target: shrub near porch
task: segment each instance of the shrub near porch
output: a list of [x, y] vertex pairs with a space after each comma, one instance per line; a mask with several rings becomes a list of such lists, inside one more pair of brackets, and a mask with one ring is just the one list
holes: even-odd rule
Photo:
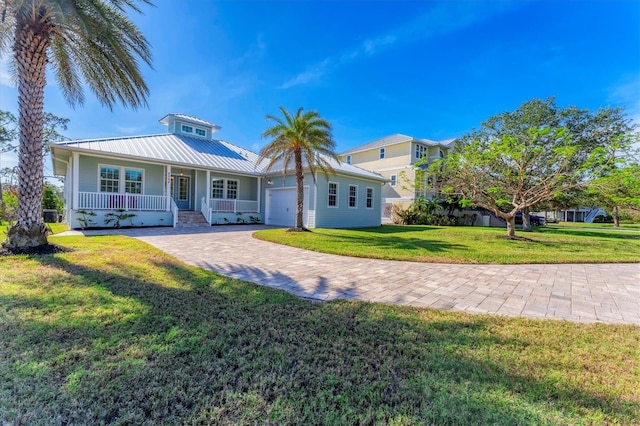
[[529, 233], [519, 232], [519, 236], [530, 240], [508, 240], [504, 238], [504, 230], [500, 228], [418, 226], [400, 226], [386, 225], [381, 227], [350, 230], [326, 229], [315, 229], [311, 232], [291, 234], [282, 229], [270, 229], [257, 232], [253, 235], [259, 239], [327, 253], [359, 257], [442, 263], [487, 263], [510, 264], [546, 263], [640, 262], [640, 232], [633, 231], [593, 230], [562, 228], [540, 228], [535, 232]]

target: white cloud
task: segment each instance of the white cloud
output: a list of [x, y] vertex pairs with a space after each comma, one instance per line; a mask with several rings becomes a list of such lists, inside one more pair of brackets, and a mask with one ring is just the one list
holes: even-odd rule
[[304, 71], [292, 77], [279, 86], [280, 90], [317, 81], [334, 70], [355, 61], [360, 57], [373, 56], [399, 45], [428, 39], [438, 35], [454, 32], [503, 12], [515, 4], [510, 2], [485, 1], [461, 1], [459, 2], [441, 2], [427, 12], [408, 21], [399, 26], [379, 35], [370, 37], [355, 47], [338, 54], [326, 58], [322, 61], [310, 66]]

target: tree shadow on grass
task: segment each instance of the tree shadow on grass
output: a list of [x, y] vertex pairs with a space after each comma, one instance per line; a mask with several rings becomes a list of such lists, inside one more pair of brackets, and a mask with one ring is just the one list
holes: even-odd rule
[[[94, 246], [92, 255], [104, 257], [99, 267], [88, 267], [81, 259], [81, 250], [69, 254], [34, 257], [44, 269], [41, 283], [23, 282], [22, 287], [35, 291], [2, 294], [0, 308], [1, 354], [6, 361], [0, 364], [0, 419], [17, 423], [67, 423], [366, 424], [395, 422], [405, 424], [531, 424], [560, 423], [586, 411], [628, 424], [637, 418], [640, 404], [613, 396], [587, 392], [578, 384], [540, 373], [544, 360], [527, 359], [532, 343], [505, 330], [505, 319], [350, 301], [313, 304], [282, 292], [223, 277], [185, 265], [166, 255], [133, 253], [125, 263], [113, 261], [109, 252]], [[578, 339], [599, 328], [561, 323], [565, 339]], [[127, 250], [112, 238], [110, 250]], [[572, 349], [560, 344], [549, 350], [561, 352]], [[320, 279], [314, 290], [322, 292], [327, 286]]]
[[593, 231], [582, 229], [560, 228], [540, 228], [540, 232], [547, 234], [578, 236], [612, 239], [628, 240], [632, 241], [633, 240], [640, 241], [640, 235], [632, 233], [619, 232], [597, 231]]

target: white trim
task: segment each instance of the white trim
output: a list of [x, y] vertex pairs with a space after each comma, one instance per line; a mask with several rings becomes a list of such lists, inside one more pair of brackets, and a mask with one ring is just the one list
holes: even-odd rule
[[145, 195], [145, 168], [140, 168], [124, 166], [118, 166], [110, 164], [98, 163], [97, 174], [97, 188], [96, 192], [101, 193], [111, 193], [106, 191], [101, 191], [101, 167], [107, 167], [115, 169], [118, 169], [118, 191], [114, 193], [126, 194], [126, 190], [126, 170], [138, 171], [142, 172], [141, 193], [129, 193], [134, 194]]
[[[373, 187], [366, 187], [365, 192], [365, 208], [368, 209], [374, 209], [375, 201], [375, 192]], [[368, 207], [367, 205], [368, 197], [368, 193], [370, 189], [371, 191], [371, 207]]]
[[[349, 184], [348, 198], [348, 202], [347, 205], [349, 209], [357, 209], [358, 207], [358, 185]], [[355, 200], [355, 205], [353, 206], [349, 205], [351, 204], [351, 188], [355, 188], [355, 194], [354, 196]]]
[[[328, 181], [327, 188], [327, 208], [339, 208], [339, 183], [337, 182]], [[335, 198], [336, 204], [337, 205], [333, 206], [329, 204], [330, 189], [330, 185], [332, 184], [336, 185], [336, 191]]]
[[[73, 168], [72, 176], [73, 192], [72, 196], [73, 200], [72, 204], [72, 208], [77, 209], [79, 204], [79, 160], [80, 154], [77, 152], [72, 152], [72, 170]], [[71, 220], [70, 215], [67, 219]]]
[[261, 202], [262, 182], [262, 177], [258, 177], [257, 180], [257, 191], [258, 213], [261, 213]]
[[171, 211], [171, 200], [172, 202], [171, 193], [171, 175], [172, 177], [171, 169], [171, 165], [166, 165], [165, 168], [166, 177], [165, 186], [167, 202], [167, 211]]
[[210, 208], [211, 190], [211, 181], [210, 172], [208, 169], [206, 172], [206, 185], [205, 200], [207, 208], [208, 209]]
[[[213, 199], [240, 199], [240, 180], [236, 178], [226, 178], [215, 176], [210, 176], [209, 180], [209, 184], [210, 192], [211, 193], [213, 188], [212, 185], [213, 180], [219, 180], [223, 182], [223, 187], [222, 189], [223, 193], [223, 197], [219, 198], [215, 197], [210, 197]], [[237, 185], [235, 190], [236, 192], [236, 198], [228, 198], [228, 181], [235, 181]]]
[[390, 181], [389, 183], [391, 187], [396, 187], [397, 185], [397, 174], [391, 174], [389, 180]]

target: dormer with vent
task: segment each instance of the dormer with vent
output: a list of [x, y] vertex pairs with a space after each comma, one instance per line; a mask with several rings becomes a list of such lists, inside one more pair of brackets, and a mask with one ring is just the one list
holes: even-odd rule
[[159, 123], [167, 125], [169, 133], [205, 139], [212, 139], [212, 135], [222, 128], [214, 123], [184, 114], [168, 114], [159, 121]]

